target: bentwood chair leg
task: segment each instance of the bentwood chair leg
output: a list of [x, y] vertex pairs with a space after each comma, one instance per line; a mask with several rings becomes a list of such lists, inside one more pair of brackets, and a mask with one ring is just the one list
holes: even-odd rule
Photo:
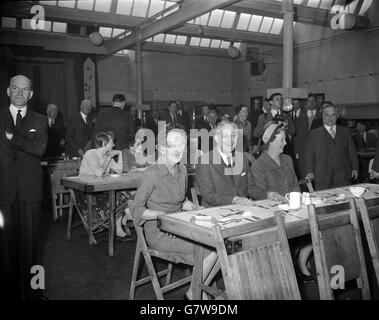
[[131, 283], [129, 296], [129, 300], [134, 300], [137, 277], [139, 269], [139, 265], [141, 256], [141, 252], [140, 247], [138, 241], [137, 241], [133, 269]]
[[168, 272], [166, 277], [165, 286], [169, 285], [170, 284], [173, 270], [173, 263], [169, 263], [168, 266]]

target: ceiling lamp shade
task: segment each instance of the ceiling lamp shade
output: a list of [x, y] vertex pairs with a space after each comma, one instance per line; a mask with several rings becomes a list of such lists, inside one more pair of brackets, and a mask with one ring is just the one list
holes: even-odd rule
[[99, 46], [102, 45], [102, 44], [104, 40], [102, 35], [98, 32], [92, 32], [89, 36], [90, 39], [92, 44], [95, 46]]
[[239, 57], [240, 53], [239, 49], [233, 46], [230, 46], [228, 49], [228, 55], [232, 58], [234, 59]]

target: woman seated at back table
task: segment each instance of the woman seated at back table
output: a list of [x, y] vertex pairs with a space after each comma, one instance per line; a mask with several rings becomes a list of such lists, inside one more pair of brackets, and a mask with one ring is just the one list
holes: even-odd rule
[[[172, 128], [166, 128], [167, 132], [160, 132], [159, 134], [166, 134], [166, 143], [163, 145], [158, 145], [158, 159], [157, 163], [150, 166], [143, 172], [131, 209], [132, 214], [134, 221], [142, 225], [143, 224], [146, 240], [150, 248], [165, 252], [174, 253], [180, 255], [187, 264], [194, 265], [194, 244], [189, 241], [161, 231], [157, 225], [157, 216], [182, 211], [196, 210], [198, 207], [186, 198], [187, 188], [187, 173], [185, 165], [180, 164], [186, 145], [186, 134], [184, 130], [172, 126]], [[206, 248], [204, 252], [205, 258], [203, 262], [203, 279], [206, 279], [217, 260], [217, 253]], [[192, 299], [192, 291], [191, 288], [187, 291], [187, 298]]]
[[[123, 164], [121, 151], [117, 150], [113, 150], [114, 144], [114, 133], [110, 131], [108, 132], [99, 132], [94, 138], [94, 143], [97, 149], [90, 149], [84, 154], [79, 171], [79, 176], [93, 176], [100, 177], [112, 173], [118, 174], [122, 173]], [[116, 193], [116, 212], [115, 216], [116, 226], [116, 231], [117, 239], [126, 241], [128, 240], [132, 240], [130, 230], [126, 228], [125, 210], [129, 197], [128, 193], [122, 191]], [[100, 193], [96, 193], [95, 198], [96, 201], [93, 216], [93, 225], [102, 222], [109, 221], [109, 216], [110, 206], [107, 192], [102, 192]], [[87, 198], [85, 194], [81, 192], [75, 192], [77, 200], [77, 204], [83, 214], [85, 220], [87, 220], [87, 215], [88, 207]], [[96, 231], [102, 231], [101, 227]]]
[[[285, 194], [292, 192], [301, 192], [294, 169], [291, 157], [283, 153], [284, 146], [286, 145], [286, 135], [284, 125], [270, 122], [266, 124], [262, 139], [264, 144], [263, 149], [264, 151], [261, 155], [252, 165], [252, 173], [255, 187], [254, 199], [268, 199], [282, 201], [286, 201]], [[310, 276], [307, 266], [307, 262], [313, 246], [308, 244], [308, 239], [306, 239], [307, 245], [300, 244], [301, 249], [296, 249], [297, 266], [301, 274], [299, 275], [302, 280], [313, 280]]]

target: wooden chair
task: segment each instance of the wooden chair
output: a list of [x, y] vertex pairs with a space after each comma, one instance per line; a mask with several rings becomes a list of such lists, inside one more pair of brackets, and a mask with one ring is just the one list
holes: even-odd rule
[[361, 217], [367, 241], [368, 246], [374, 269], [377, 282], [379, 287], [379, 198], [367, 200], [363, 198], [357, 198], [356, 201]]
[[[133, 219], [133, 222], [137, 236], [137, 240], [135, 256], [129, 298], [130, 300], [134, 300], [136, 287], [137, 287], [150, 282], [152, 283], [156, 298], [159, 300], [164, 300], [163, 294], [191, 282], [192, 276], [190, 275], [175, 282], [171, 283], [171, 279], [174, 265], [180, 263], [187, 264], [179, 254], [176, 254], [163, 252], [149, 248], [145, 239], [143, 227], [141, 226]], [[141, 254], [142, 254], [148, 270], [149, 276], [138, 280], [137, 279], [140, 267], [140, 262]], [[158, 258], [168, 262], [168, 268], [157, 273], [155, 269], [152, 258]], [[160, 285], [159, 278], [165, 276], [166, 276], [164, 287]]]
[[[321, 300], [330, 300], [335, 298], [333, 289], [338, 289], [335, 280], [332, 284], [333, 276], [336, 277], [338, 272], [341, 277], [344, 271], [344, 283], [352, 280], [356, 280], [358, 286], [361, 290], [363, 299], [370, 299], [370, 293], [364, 254], [359, 226], [354, 199], [350, 200], [341, 204], [337, 204], [321, 207], [316, 207], [310, 204], [307, 208], [309, 217], [310, 228], [319, 289], [320, 297]], [[343, 268], [341, 271], [339, 267]]]
[[276, 211], [274, 218], [265, 219], [260, 221], [265, 227], [251, 233], [251, 238], [239, 247], [242, 250], [232, 253], [227, 250], [228, 245], [224, 241], [220, 227], [217, 224], [213, 229], [213, 234], [224, 281], [227, 299], [248, 300], [299, 300], [301, 299], [294, 268], [292, 261], [282, 214]]
[[62, 177], [78, 175], [79, 165], [77, 162], [71, 162], [73, 163], [65, 164], [53, 165], [49, 166], [49, 172], [51, 191], [51, 195], [53, 215], [53, 221], [57, 220], [59, 215], [61, 218], [63, 214], [63, 210], [70, 207], [70, 202], [69, 191], [61, 185], [60, 180]]

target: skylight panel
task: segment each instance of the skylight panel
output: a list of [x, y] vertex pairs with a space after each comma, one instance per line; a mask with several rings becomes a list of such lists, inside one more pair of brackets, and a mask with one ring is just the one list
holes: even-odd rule
[[347, 6], [348, 12], [354, 14], [359, 0], [356, 0], [354, 1]]
[[113, 28], [112, 33], [112, 37], [115, 37], [119, 35], [124, 32], [125, 32], [125, 29]]
[[94, 0], [81, 0], [77, 1], [77, 8], [80, 9], [89, 10], [93, 10], [94, 6]]
[[95, 5], [94, 11], [105, 12], [110, 12], [111, 4], [111, 0], [96, 0]]
[[58, 22], [53, 22], [52, 32], [53, 30], [53, 32], [62, 33], [66, 33], [67, 28], [67, 24], [66, 23]]
[[22, 29], [31, 29], [29, 30], [33, 29], [31, 27], [31, 19], [22, 19]]
[[221, 43], [220, 48], [224, 49], [228, 49], [230, 45], [230, 43], [231, 42], [227, 41], [222, 40]]
[[157, 42], [162, 43], [164, 42], [165, 34], [161, 33], [162, 34], [159, 34], [155, 36], [154, 35], [153, 42]]
[[149, 3], [149, 0], [139, 0], [134, 2], [133, 10], [132, 11], [132, 15], [135, 16], [142, 17], [146, 17], [147, 15], [147, 11]]
[[254, 32], [258, 32], [262, 23], [263, 17], [264, 16], [257, 15], [253, 15], [251, 18], [250, 24], [248, 30]]
[[165, 1], [159, 0], [151, 0], [150, 6], [149, 8], [148, 17], [154, 16], [156, 14], [162, 11], [163, 11], [165, 5]]
[[373, 2], [373, 0], [364, 0], [363, 5], [362, 3], [361, 11], [360, 9], [359, 15], [363, 16], [366, 15], [371, 6]]
[[153, 38], [151, 37], [147, 39], [144, 41], [151, 42], [153, 41]]
[[169, 15], [178, 10], [179, 10], [179, 6], [176, 5], [176, 2], [169, 1], [165, 1], [165, 7], [163, 8], [168, 9], [172, 7], [172, 9], [167, 11], [167, 12], [163, 14], [163, 17], [165, 17]]
[[73, 8], [75, 7], [75, 1], [69, 0], [59, 0], [58, 2], [58, 6], [60, 7]]
[[221, 27], [224, 28], [232, 28], [233, 25], [236, 17], [236, 12], [226, 10], [225, 9], [224, 14], [221, 24]]
[[16, 18], [10, 17], [2, 17], [2, 24], [1, 24], [3, 28], [16, 28], [16, 22], [17, 22]]
[[309, 7], [318, 8], [319, 4], [320, 4], [320, 0], [308, 0], [307, 6]]
[[216, 9], [211, 12], [208, 24], [208, 26], [213, 27], [220, 27], [222, 18], [223, 18], [224, 11], [222, 10]]
[[281, 33], [283, 25], [283, 20], [281, 19], [275, 18], [273, 23], [272, 26], [270, 33], [273, 34], [279, 35]]
[[176, 42], [174, 42], [178, 45], [185, 45], [187, 41], [187, 36], [178, 35], [176, 38]]
[[210, 46], [212, 48], [219, 48], [221, 43], [221, 40], [217, 39], [212, 39]]
[[320, 5], [319, 8], [322, 9], [326, 10], [330, 10], [334, 2], [334, 0], [322, 0]]
[[105, 38], [111, 38], [112, 36], [112, 28], [106, 27], [100, 27], [99, 29], [99, 33]]
[[165, 39], [165, 41], [164, 42], [168, 44], [175, 44], [176, 40], [176, 35], [168, 34], [166, 34]]
[[241, 42], [234, 42], [233, 45], [235, 47], [238, 49], [240, 49], [241, 45]]
[[241, 13], [239, 19], [238, 23], [236, 28], [240, 30], [247, 30], [250, 22], [251, 16], [250, 14]]
[[209, 47], [211, 40], [212, 39], [206, 38], [202, 38], [200, 42], [200, 46], [203, 47]]
[[199, 17], [195, 18], [195, 19], [194, 23], [196, 24], [203, 25], [207, 25], [209, 19], [209, 15], [211, 14], [207, 13]]
[[129, 15], [131, 14], [131, 10], [133, 5], [133, 0], [121, 0], [123, 1], [118, 1], [117, 4], [116, 13], [119, 14]]
[[190, 41], [190, 46], [199, 46], [200, 42], [201, 39], [197, 37], [192, 37]]
[[39, 3], [43, 4], [41, 5], [45, 5], [56, 6], [57, 5], [57, 1], [39, 1]]
[[269, 33], [270, 30], [274, 19], [271, 17], [264, 17], [260, 28], [259, 32], [264, 33]]

